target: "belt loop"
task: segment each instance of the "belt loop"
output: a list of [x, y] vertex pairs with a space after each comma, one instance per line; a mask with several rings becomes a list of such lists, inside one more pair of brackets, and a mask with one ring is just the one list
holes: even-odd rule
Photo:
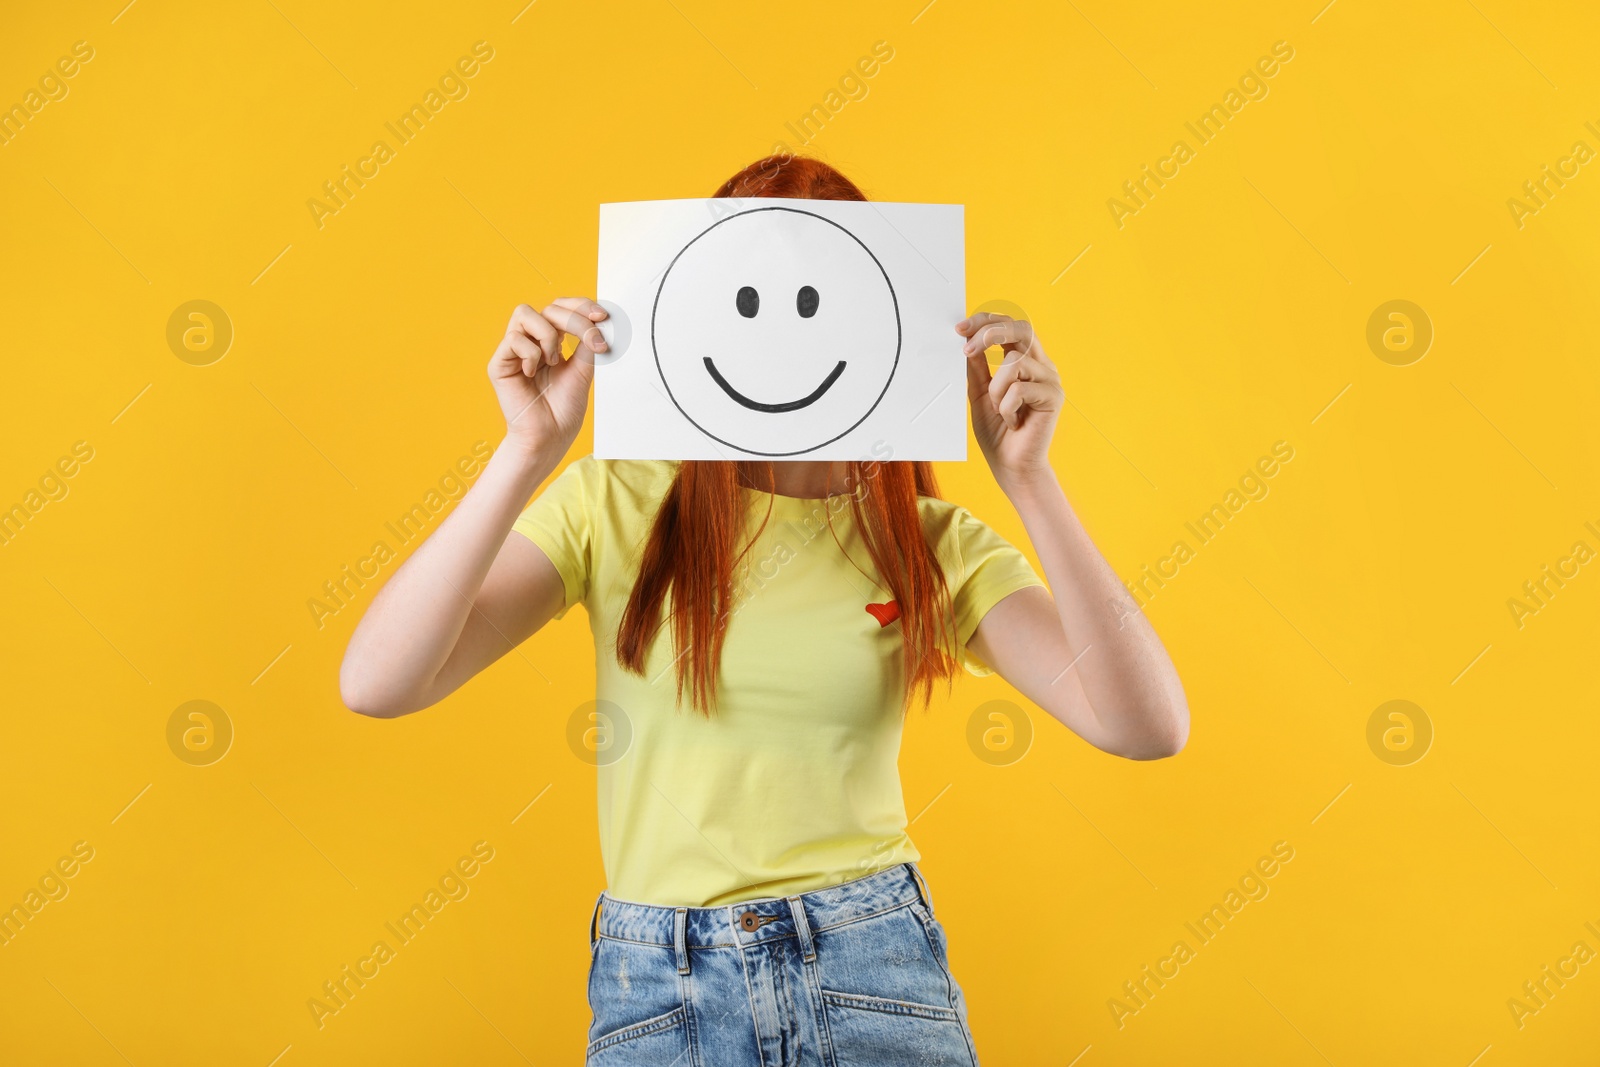
[[801, 897], [792, 895], [788, 900], [792, 914], [802, 953], [803, 961], [808, 964], [813, 963], [816, 958], [815, 946]]
[[597, 899], [591, 919], [590, 934], [589, 939], [592, 950], [595, 946], [598, 935], [598, 925], [600, 918], [604, 897], [604, 892], [597, 897]]
[[906, 866], [914, 878], [921, 900], [931, 916], [935, 913], [930, 891], [924, 878], [915, 864], [908, 862]]
[[690, 963], [686, 940], [687, 908], [678, 906], [675, 910], [674, 923], [674, 944], [678, 973], [682, 975], [690, 974]]

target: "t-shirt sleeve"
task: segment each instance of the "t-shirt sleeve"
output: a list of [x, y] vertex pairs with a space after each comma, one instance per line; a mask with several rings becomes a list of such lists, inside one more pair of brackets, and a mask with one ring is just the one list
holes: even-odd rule
[[513, 524], [513, 531], [526, 537], [544, 552], [562, 577], [565, 603], [555, 617], [559, 619], [573, 606], [587, 599], [593, 567], [594, 523], [603, 490], [603, 467], [592, 455], [570, 463], [527, 507]]
[[992, 675], [994, 670], [968, 649], [968, 642], [986, 614], [1005, 597], [1024, 588], [1044, 585], [1023, 554], [992, 529], [963, 508], [956, 508], [951, 522], [953, 546], [958, 556], [956, 569], [947, 568], [960, 662], [967, 671], [978, 676]]

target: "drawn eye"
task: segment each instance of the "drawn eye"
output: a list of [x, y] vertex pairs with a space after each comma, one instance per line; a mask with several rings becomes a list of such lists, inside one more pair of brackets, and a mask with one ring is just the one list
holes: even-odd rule
[[739, 289], [736, 298], [736, 305], [739, 312], [744, 318], [754, 318], [758, 313], [760, 301], [758, 292], [752, 287], [746, 286]]
[[798, 291], [796, 304], [799, 315], [804, 318], [810, 318], [817, 312], [819, 304], [819, 294], [812, 286], [804, 286]]

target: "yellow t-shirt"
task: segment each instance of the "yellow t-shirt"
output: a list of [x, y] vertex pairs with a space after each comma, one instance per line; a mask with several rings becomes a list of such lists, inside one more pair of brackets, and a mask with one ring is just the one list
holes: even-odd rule
[[[865, 607], [889, 601], [844, 497], [808, 500], [747, 491], [747, 540], [771, 505], [771, 515], [748, 556], [749, 572], [735, 574], [735, 602], [720, 662], [716, 707], [709, 719], [686, 703], [678, 707], [670, 626], [659, 629], [642, 676], [623, 671], [615, 657], [615, 634], [637, 576], [638, 559], [677, 464], [657, 461], [602, 461], [590, 456], [574, 462], [529, 506], [513, 526], [547, 554], [565, 583], [565, 608], [583, 603], [595, 638], [599, 710], [610, 715], [610, 744], [598, 762], [599, 833], [610, 894], [621, 899], [666, 906], [705, 906], [808, 892], [919, 857], [910, 840], [898, 774], [904, 687], [900, 626], [881, 624]], [[939, 499], [921, 498], [920, 516], [950, 589], [961, 660], [972, 673], [991, 673], [964, 645], [991, 607], [1020, 588], [1041, 584], [1023, 555], [964, 509]], [[830, 507], [838, 545], [826, 528]]]

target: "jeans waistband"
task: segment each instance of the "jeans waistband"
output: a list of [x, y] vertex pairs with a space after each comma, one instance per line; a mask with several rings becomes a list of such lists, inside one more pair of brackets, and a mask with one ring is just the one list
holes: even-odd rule
[[601, 893], [590, 931], [606, 938], [680, 949], [745, 946], [780, 937], [799, 936], [809, 957], [811, 934], [916, 903], [921, 903], [931, 911], [933, 906], [922, 877], [913, 864], [903, 863], [863, 878], [787, 898], [771, 898], [715, 907], [666, 907], [622, 901]]

